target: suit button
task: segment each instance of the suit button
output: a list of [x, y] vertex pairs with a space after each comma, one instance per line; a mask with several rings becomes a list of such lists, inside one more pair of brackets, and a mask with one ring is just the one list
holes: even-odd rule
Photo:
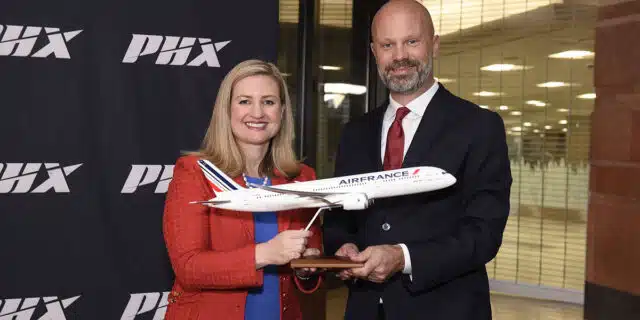
[[385, 231], [387, 231], [391, 228], [390, 224], [386, 223], [385, 223], [382, 225], [382, 229]]

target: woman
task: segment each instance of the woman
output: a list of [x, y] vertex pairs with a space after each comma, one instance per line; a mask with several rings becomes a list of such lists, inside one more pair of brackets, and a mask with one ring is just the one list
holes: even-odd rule
[[182, 157], [177, 161], [167, 195], [163, 220], [163, 231], [170, 259], [176, 276], [170, 296], [165, 319], [239, 319], [301, 319], [302, 315], [294, 289], [313, 292], [320, 284], [320, 276], [298, 270], [294, 271], [287, 267], [290, 260], [303, 256], [320, 254], [321, 243], [320, 228], [314, 225], [309, 232], [303, 230], [316, 210], [306, 209], [267, 213], [235, 212], [188, 203], [192, 201], [207, 200], [215, 197], [214, 186], [206, 177], [196, 161], [206, 159], [244, 188], [250, 183], [275, 185], [316, 179], [313, 169], [297, 161], [292, 147], [293, 123], [291, 104], [285, 82], [275, 66], [262, 61], [250, 60], [241, 63], [231, 70], [221, 83], [209, 126], [200, 151]]

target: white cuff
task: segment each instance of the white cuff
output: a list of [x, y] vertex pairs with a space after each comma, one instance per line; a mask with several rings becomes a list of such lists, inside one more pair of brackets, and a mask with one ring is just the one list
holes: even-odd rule
[[406, 245], [402, 243], [398, 244], [402, 249], [403, 250], [404, 262], [404, 267], [402, 273], [405, 274], [409, 274], [411, 278], [412, 269], [410, 257], [408, 249]]

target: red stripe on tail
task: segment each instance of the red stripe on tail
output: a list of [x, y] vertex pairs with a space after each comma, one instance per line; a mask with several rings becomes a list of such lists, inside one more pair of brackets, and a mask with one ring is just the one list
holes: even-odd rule
[[222, 190], [215, 185], [215, 184], [208, 180], [207, 181], [208, 183], [212, 189], [216, 192], [222, 192]]

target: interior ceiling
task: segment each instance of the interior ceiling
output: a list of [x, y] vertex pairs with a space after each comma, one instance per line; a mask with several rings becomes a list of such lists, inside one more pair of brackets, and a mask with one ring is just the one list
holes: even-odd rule
[[[444, 84], [457, 94], [501, 113], [509, 127], [518, 126], [525, 130], [521, 123], [532, 122], [531, 130], [549, 125], [555, 130], [568, 126], [559, 124], [560, 120], [579, 121], [584, 122], [593, 109], [594, 100], [577, 98], [580, 94], [593, 93], [593, 56], [586, 59], [552, 59], [549, 55], [569, 50], [594, 51], [594, 36], [597, 7], [589, 5], [556, 3], [507, 17], [441, 36], [440, 56], [436, 60], [436, 76], [453, 81]], [[480, 69], [491, 64], [512, 64], [525, 66], [524, 70], [493, 72]], [[566, 87], [546, 88], [536, 85], [550, 81], [564, 82], [572, 85]], [[474, 96], [479, 91], [497, 92], [503, 95], [490, 97]], [[531, 99], [547, 103], [544, 107], [527, 104]], [[520, 111], [523, 115], [513, 115], [512, 111]], [[506, 106], [508, 110], [500, 110], [499, 106]]]
[[[435, 61], [435, 75], [443, 80], [445, 86], [458, 95], [498, 112], [503, 116], [508, 128], [519, 126], [525, 131], [550, 125], [554, 131], [567, 126], [558, 123], [564, 120], [585, 122], [593, 109], [594, 100], [576, 98], [581, 94], [594, 92], [593, 83], [593, 56], [586, 59], [549, 59], [550, 54], [571, 50], [594, 51], [594, 38], [597, 9], [596, 0], [423, 0], [422, 2], [431, 12], [437, 31], [441, 38], [440, 54]], [[320, 0], [320, 25], [347, 28], [351, 26], [352, 0]], [[297, 23], [298, 0], [280, 0], [280, 21]], [[500, 63], [526, 66], [525, 70], [497, 72], [481, 71], [481, 67]], [[536, 85], [550, 81], [570, 82], [570, 86], [554, 88], [543, 88]], [[500, 92], [501, 96], [489, 97], [473, 96], [479, 91]], [[548, 104], [543, 107], [526, 104], [532, 99]], [[523, 122], [531, 122], [531, 127], [522, 127]], [[512, 111], [520, 111], [521, 115], [513, 115]], [[500, 110], [499, 106], [506, 106], [508, 110]]]

